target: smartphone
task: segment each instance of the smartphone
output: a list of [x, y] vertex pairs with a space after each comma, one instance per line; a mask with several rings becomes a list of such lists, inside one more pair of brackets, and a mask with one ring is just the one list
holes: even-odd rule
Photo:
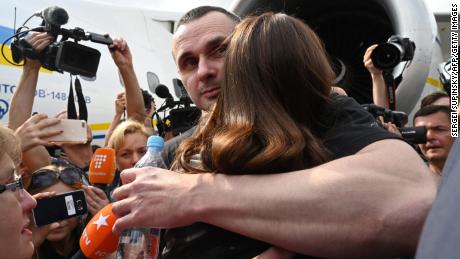
[[77, 190], [71, 192], [63, 193], [53, 196], [41, 199], [37, 199], [37, 205], [32, 212], [35, 225], [38, 227], [50, 224], [54, 222], [58, 222], [64, 220], [74, 217], [81, 216], [87, 213], [87, 206], [85, 196], [83, 190]]
[[50, 142], [71, 143], [81, 144], [82, 143], [86, 143], [88, 138], [87, 133], [87, 128], [86, 121], [82, 120], [63, 119], [57, 124], [49, 127], [50, 130], [63, 131], [61, 134], [43, 139]]

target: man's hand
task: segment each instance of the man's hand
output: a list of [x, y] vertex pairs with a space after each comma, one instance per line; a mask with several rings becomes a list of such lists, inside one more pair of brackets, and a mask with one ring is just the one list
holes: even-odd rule
[[108, 204], [110, 203], [105, 193], [100, 189], [96, 187], [90, 186], [82, 185], [82, 189], [85, 193], [85, 195], [88, 207], [89, 212], [93, 215], [94, 215], [100, 210]]
[[125, 67], [125, 66], [132, 67], [132, 56], [129, 48], [126, 41], [123, 38], [117, 37], [113, 39], [113, 43], [109, 46], [110, 51], [113, 59], [118, 68]]
[[30, 118], [15, 131], [15, 134], [20, 138], [22, 151], [24, 152], [34, 147], [41, 145], [49, 145], [48, 141], [42, 140], [45, 138], [61, 134], [63, 132], [60, 130], [53, 130], [48, 127], [58, 124], [60, 120], [56, 118], [49, 118], [43, 114], [36, 114]]
[[112, 210], [118, 218], [113, 228], [115, 233], [120, 233], [125, 229], [135, 227], [169, 228], [187, 225], [194, 223], [195, 221], [194, 211], [186, 211], [185, 206], [198, 210], [197, 206], [190, 205], [194, 198], [190, 195], [189, 191], [200, 182], [203, 181], [207, 174], [181, 174], [163, 169], [150, 167], [124, 170], [121, 175], [123, 185], [114, 191], [113, 196], [117, 202], [114, 202]]
[[365, 66], [372, 76], [378, 75], [382, 75], [382, 70], [379, 69], [375, 67], [372, 61], [371, 56], [371, 55], [373, 51], [378, 45], [376, 44], [373, 45], [371, 45], [366, 51], [363, 60]]

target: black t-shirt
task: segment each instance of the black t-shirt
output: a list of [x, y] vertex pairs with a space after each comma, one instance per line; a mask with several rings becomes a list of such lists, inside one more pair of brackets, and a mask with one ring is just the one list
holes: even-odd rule
[[[181, 258], [198, 258], [202, 259], [211, 258], [217, 258], [222, 259], [229, 258], [252, 258], [260, 254], [271, 246], [270, 244], [240, 235], [215, 226], [203, 223], [196, 223], [189, 226], [165, 230], [161, 238], [162, 248], [162, 259]], [[324, 116], [332, 116], [334, 119], [331, 127], [320, 130], [319, 134], [325, 146], [330, 152], [333, 160], [334, 159], [354, 154], [363, 148], [374, 142], [385, 139], [395, 139], [399, 137], [378, 126], [375, 118], [361, 107], [354, 99], [344, 96], [334, 96], [332, 105], [330, 110], [324, 112]], [[175, 140], [173, 143], [177, 149], [178, 144]], [[169, 149], [168, 149], [169, 154], [176, 154]]]

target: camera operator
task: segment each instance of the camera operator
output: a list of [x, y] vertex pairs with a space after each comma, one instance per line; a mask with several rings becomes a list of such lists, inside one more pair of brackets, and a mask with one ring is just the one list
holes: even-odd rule
[[425, 126], [427, 130], [427, 143], [418, 145], [422, 153], [428, 161], [430, 170], [437, 175], [441, 175], [441, 173], [454, 140], [450, 134], [450, 108], [442, 105], [429, 105], [422, 108], [414, 114], [414, 126]]

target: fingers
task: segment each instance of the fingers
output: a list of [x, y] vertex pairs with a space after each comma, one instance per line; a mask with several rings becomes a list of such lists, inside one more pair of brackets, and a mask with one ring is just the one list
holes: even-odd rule
[[118, 50], [122, 52], [126, 50], [127, 49], [127, 45], [126, 41], [122, 38], [121, 37], [117, 37], [113, 39], [113, 43], [108, 47], [112, 50]]
[[123, 185], [115, 189], [112, 195], [112, 196], [115, 200], [120, 201], [127, 198], [129, 196], [130, 192], [130, 185]]
[[122, 181], [123, 184], [127, 184], [132, 182], [135, 180], [138, 173], [139, 172], [142, 170], [138, 168], [133, 168], [131, 169], [127, 169], [122, 171], [120, 175], [120, 177]]
[[108, 199], [105, 193], [100, 189], [96, 187], [91, 186], [87, 186], [87, 188], [93, 192], [98, 199], [104, 200], [108, 200]]
[[38, 193], [32, 196], [32, 197], [36, 199], [40, 199], [50, 197], [55, 195], [57, 193], [55, 192], [40, 192], [42, 193]]
[[116, 99], [123, 99], [125, 95], [125, 94], [126, 93], [122, 92], [118, 94], [117, 95]]
[[42, 50], [52, 42], [54, 41], [54, 37], [45, 33], [31, 33], [31, 35], [27, 40], [29, 43], [35, 50], [40, 51]]
[[113, 203], [112, 208], [113, 213], [117, 216], [117, 219], [113, 227], [112, 231], [117, 234], [121, 234], [122, 231], [128, 228], [130, 228], [134, 226], [134, 221], [135, 223], [134, 217], [135, 213], [129, 213], [130, 211], [130, 201], [126, 200], [125, 200]]

